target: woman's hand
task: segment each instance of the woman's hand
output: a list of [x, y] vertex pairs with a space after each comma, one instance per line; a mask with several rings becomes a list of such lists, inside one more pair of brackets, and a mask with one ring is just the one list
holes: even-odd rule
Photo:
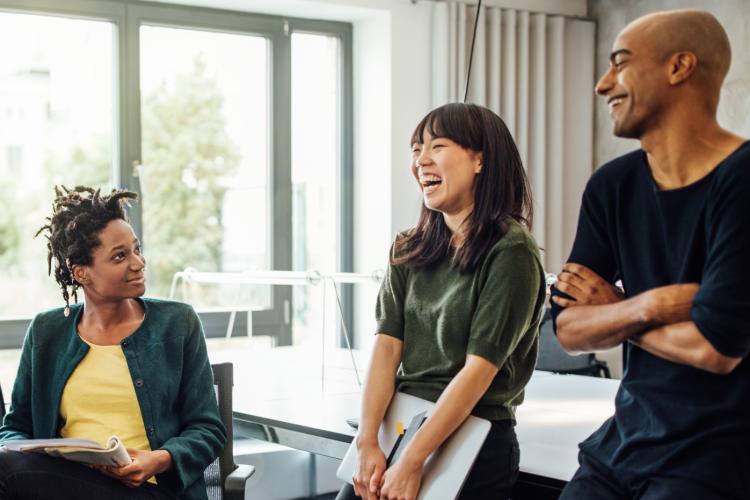
[[363, 443], [358, 446], [358, 463], [353, 479], [353, 483], [355, 494], [366, 500], [377, 500], [386, 466], [386, 462], [385, 455], [375, 441], [374, 443]]
[[119, 480], [131, 488], [137, 488], [152, 477], [168, 470], [172, 467], [172, 461], [171, 454], [165, 450], [146, 451], [127, 448], [127, 451], [133, 461], [129, 464], [121, 467], [112, 467], [106, 466], [97, 468], [106, 475]]
[[421, 485], [423, 466], [423, 462], [418, 460], [414, 460], [405, 452], [385, 473], [384, 478], [384, 482], [380, 490], [380, 500], [415, 500], [418, 494]]

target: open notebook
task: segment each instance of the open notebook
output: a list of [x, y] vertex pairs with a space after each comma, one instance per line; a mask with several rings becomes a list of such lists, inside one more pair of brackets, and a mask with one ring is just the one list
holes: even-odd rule
[[[419, 500], [430, 500], [434, 499], [449, 500], [456, 498], [489, 432], [491, 425], [489, 421], [470, 415], [464, 422], [428, 459], [425, 465], [421, 489], [418, 496]], [[427, 419], [436, 405], [432, 402], [402, 393], [396, 393], [391, 401], [379, 433], [379, 443], [386, 457], [395, 462], [399, 454], [399, 449], [416, 430], [407, 427], [421, 424], [423, 412]], [[357, 461], [357, 449], [353, 440], [337, 472], [337, 478], [351, 484]]]
[[91, 440], [70, 438], [40, 439], [5, 441], [0, 446], [12, 451], [36, 452], [64, 458], [91, 465], [99, 465], [122, 466], [130, 463], [131, 459], [125, 447], [118, 437], [112, 435], [105, 446]]

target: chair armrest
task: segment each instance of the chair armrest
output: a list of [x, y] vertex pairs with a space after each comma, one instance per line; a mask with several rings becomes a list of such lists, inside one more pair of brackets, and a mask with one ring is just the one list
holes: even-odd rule
[[232, 473], [228, 475], [225, 481], [225, 491], [224, 500], [244, 500], [245, 496], [245, 488], [247, 480], [255, 473], [255, 467], [251, 465], [239, 465]]

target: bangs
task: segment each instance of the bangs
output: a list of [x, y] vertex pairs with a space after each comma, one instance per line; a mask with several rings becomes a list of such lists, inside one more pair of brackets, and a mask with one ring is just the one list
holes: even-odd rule
[[452, 138], [445, 134], [444, 128], [442, 125], [444, 112], [443, 111], [444, 106], [431, 111], [423, 118], [416, 127], [412, 135], [410, 144], [424, 144], [424, 132], [426, 131], [433, 137], [446, 137], [452, 140]]
[[469, 106], [462, 103], [450, 103], [434, 109], [423, 118], [416, 127], [412, 135], [410, 145], [424, 143], [424, 135], [425, 131], [434, 138], [440, 137], [449, 139], [462, 147], [478, 151], [482, 151], [482, 135], [478, 125], [478, 117], [473, 117]]

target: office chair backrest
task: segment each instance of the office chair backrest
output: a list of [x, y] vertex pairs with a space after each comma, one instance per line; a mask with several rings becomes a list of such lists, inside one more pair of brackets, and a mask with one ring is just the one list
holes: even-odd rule
[[230, 362], [212, 365], [214, 381], [220, 416], [227, 433], [227, 441], [217, 460], [206, 469], [204, 476], [207, 486], [207, 493], [209, 500], [243, 500], [245, 496], [246, 483], [256, 470], [253, 466], [245, 464], [239, 465], [234, 462], [233, 449], [232, 399], [233, 377], [233, 366]]
[[538, 370], [560, 373], [588, 375], [603, 375], [609, 378], [609, 371], [606, 364], [597, 360], [594, 354], [572, 356], [567, 353], [559, 343], [553, 329], [553, 324], [550, 311], [546, 310], [544, 314], [540, 328], [539, 350], [536, 368]]
[[214, 384], [216, 388], [220, 417], [227, 431], [227, 442], [219, 457], [219, 463], [221, 484], [224, 485], [227, 477], [235, 468], [233, 452], [232, 398], [233, 382], [233, 365], [230, 363], [211, 364], [213, 370]]

